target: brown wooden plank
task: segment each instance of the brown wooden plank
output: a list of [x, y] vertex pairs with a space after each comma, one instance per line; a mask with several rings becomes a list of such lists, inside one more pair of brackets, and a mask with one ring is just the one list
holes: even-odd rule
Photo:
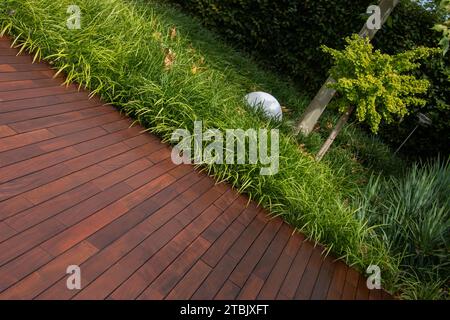
[[314, 249], [313, 245], [310, 242], [304, 241], [301, 246], [281, 287], [277, 295], [277, 299], [294, 299], [296, 291], [300, 282], [301, 278], [305, 271], [311, 255], [313, 253]]
[[7, 224], [4, 222], [0, 221], [0, 242], [2, 242], [7, 239], [14, 235], [17, 232]]
[[15, 48], [0, 48], [0, 56], [15, 56], [19, 54], [19, 49]]
[[125, 213], [130, 209], [157, 192], [165, 186], [173, 182], [173, 178], [166, 175], [164, 175], [152, 181], [143, 187], [127, 195], [119, 200], [104, 208], [77, 224], [69, 228], [63, 232], [41, 244], [42, 248], [53, 255], [57, 255], [67, 250], [71, 247], [83, 240]]
[[201, 255], [208, 247], [210, 243], [201, 237], [200, 237], [190, 245], [189, 248], [182, 253], [163, 273], [159, 275], [157, 279], [142, 292], [138, 299], [161, 299], [168, 295], [168, 294], [184, 276], [194, 265], [199, 259]]
[[124, 215], [90, 237], [87, 240], [98, 248], [104, 248], [118, 238], [125, 234], [148, 217], [156, 212], [170, 201], [183, 192], [200, 179], [199, 177], [192, 179], [192, 176], [187, 176], [191, 180], [184, 184], [171, 184], [150, 198], [146, 200], [134, 208]]
[[190, 299], [193, 294], [198, 287], [201, 282], [205, 279], [211, 270], [211, 267], [209, 266], [200, 259], [185, 276], [170, 292], [165, 299], [178, 299], [176, 300], [185, 299]]
[[115, 112], [107, 114], [98, 116], [88, 117], [75, 121], [68, 123], [53, 126], [48, 128], [48, 130], [59, 136], [65, 135], [83, 130], [89, 129], [101, 125], [115, 122], [121, 119], [121, 115]]
[[36, 247], [15, 259], [7, 264], [0, 267], [0, 292], [5, 290], [14, 284], [18, 282], [47, 263], [52, 260], [51, 256], [43, 250], [38, 247]]
[[0, 266], [5, 264], [21, 255], [23, 253], [29, 250], [44, 240], [49, 238], [57, 234], [64, 229], [64, 225], [55, 220], [48, 220], [35, 227], [28, 229], [5, 241], [0, 244]]
[[264, 280], [263, 280], [255, 274], [251, 274], [238, 296], [237, 299], [244, 300], [254, 300], [257, 296], [259, 292], [264, 284]]
[[[259, 262], [258, 263], [253, 271], [254, 274], [265, 282], [272, 270], [272, 269], [280, 257], [281, 253], [290, 237], [292, 230], [287, 224], [283, 223], [280, 218], [282, 225], [278, 233], [274, 237], [274, 238]], [[255, 295], [254, 299], [259, 292], [258, 290]], [[275, 221], [271, 222], [275, 224]]]
[[53, 152], [47, 153], [37, 157], [17, 163], [11, 165], [5, 166], [0, 168], [0, 184], [17, 178], [22, 177], [65, 161], [65, 160], [74, 158], [80, 154], [77, 150], [72, 147], [67, 147]]
[[359, 276], [359, 274], [355, 269], [349, 268], [347, 272], [346, 279], [343, 290], [342, 297], [343, 300], [354, 300], [356, 294]]
[[[21, 203], [24, 202], [20, 199], [26, 199], [21, 193], [28, 191], [64, 176], [70, 173], [70, 171], [67, 167], [60, 163], [48, 168], [17, 178], [1, 185], [2, 186], [0, 196], [1, 201], [0, 203], [0, 207], [5, 207], [9, 210], [5, 210], [2, 214], [3, 218], [10, 217], [22, 211], [23, 210], [22, 206], [16, 206], [13, 204], [17, 202]], [[31, 203], [28, 199], [26, 203]]]
[[24, 197], [31, 202], [36, 205], [48, 200], [54, 197], [79, 186], [91, 180], [104, 175], [107, 171], [97, 165], [94, 165], [78, 171], [39, 187], [25, 193], [22, 193]]
[[171, 220], [144, 241], [136, 248], [128, 253], [125, 257], [92, 283], [84, 290], [77, 295], [75, 299], [84, 299], [88, 297], [96, 299], [104, 299], [117, 287], [159, 250], [179, 232], [189, 224], [207, 208], [221, 195], [214, 188], [209, 190], [176, 216], [176, 218]]
[[374, 290], [370, 290], [369, 295], [369, 300], [382, 300], [383, 296], [382, 294], [382, 290], [376, 289], [372, 289]]
[[150, 180], [161, 175], [161, 173], [162, 173], [166, 172], [175, 168], [175, 165], [169, 160], [157, 164], [150, 168], [131, 178], [126, 180], [125, 183], [127, 183], [130, 187], [135, 188], [139, 188]]
[[0, 153], [0, 166], [4, 166], [9, 165], [41, 155], [47, 152], [55, 151], [62, 148], [72, 146], [79, 143], [97, 138], [107, 133], [99, 127], [94, 127], [96, 128], [89, 129], [64, 136], [57, 137], [53, 138], [29, 145], [28, 145], [4, 152]]
[[48, 64], [42, 63], [37, 63], [31, 64], [25, 63], [23, 64], [13, 64], [15, 65], [9, 64], [0, 64], [0, 72], [11, 72], [30, 71], [39, 71], [48, 70], [49, 68]]
[[0, 293], [0, 299], [32, 299], [44, 290], [51, 286], [55, 282], [63, 276], [66, 276], [66, 270], [69, 265], [79, 265], [89, 257], [96, 253], [97, 249], [94, 248], [87, 243], [83, 242], [78, 245], [75, 249], [68, 253], [58, 257], [42, 267], [39, 270], [28, 276], [20, 282]]
[[385, 300], [395, 300], [395, 297], [391, 295], [386, 291], [383, 288], [382, 290], [382, 299]]
[[[99, 163], [100, 167], [108, 173], [103, 176], [93, 180], [93, 184], [97, 186], [100, 190], [105, 190], [120, 181], [125, 180], [137, 174], [153, 165], [150, 161], [142, 157], [145, 150], [144, 148], [139, 148], [143, 151], [142, 153], [130, 152], [123, 154], [103, 162]], [[132, 153], [134, 157], [132, 158], [124, 159], [127, 161], [136, 160], [130, 163], [125, 162], [118, 168], [103, 164], [109, 160], [120, 158], [124, 158], [123, 155], [127, 155]], [[149, 145], [144, 145], [145, 148]]]
[[42, 129], [30, 132], [6, 137], [0, 139], [0, 152], [2, 152], [13, 149], [17, 148], [37, 142], [41, 141], [55, 137], [55, 135], [49, 131], [45, 129]]
[[131, 127], [132, 121], [131, 123], [130, 119], [125, 118], [115, 122], [102, 125], [102, 128], [111, 133], [121, 130], [127, 129], [127, 128]]
[[101, 210], [109, 205], [112, 205], [114, 202], [127, 195], [133, 190], [123, 183], [119, 183], [102, 192], [99, 192], [94, 194], [89, 198], [79, 202], [75, 205], [57, 214], [57, 219], [65, 225], [68, 226], [72, 226], [80, 222], [84, 219]]
[[204, 255], [203, 254], [202, 260], [212, 267], [215, 267], [222, 257], [239, 237], [246, 227], [240, 223], [236, 221], [234, 221], [227, 230], [227, 232], [225, 232], [215, 241]]
[[10, 217], [4, 220], [18, 232], [23, 231], [61, 212], [70, 208], [100, 192], [101, 190], [91, 183], [86, 183], [68, 192], [62, 194], [54, 198], [39, 205], [32, 207]]
[[[210, 179], [204, 178], [188, 190], [184, 192], [173, 201], [150, 216], [145, 220], [107, 247], [99, 252], [99, 254], [89, 260], [81, 266], [83, 269], [83, 282], [86, 286], [108, 269], [145, 239], [152, 233], [162, 226], [185, 207], [187, 205], [199, 197], [198, 190], [204, 190], [206, 186], [210, 185]], [[58, 281], [60, 282], [42, 295], [43, 299], [51, 297], [56, 297], [68, 299], [78, 292], [68, 291], [65, 286], [65, 281]]]
[[108, 159], [112, 158], [130, 150], [126, 145], [121, 142], [118, 142], [85, 154], [81, 154], [79, 153], [78, 157], [71, 157], [62, 164], [69, 168], [70, 172], [73, 172]]
[[92, 282], [89, 286], [76, 295], [74, 299], [104, 299], [141, 266], [145, 263], [147, 259], [157, 252], [160, 248], [170, 240], [174, 233], [178, 232], [183, 227], [177, 221], [172, 220], [138, 246], [132, 250], [123, 258], [99, 277]]
[[334, 271], [331, 283], [328, 291], [327, 298], [327, 299], [332, 300], [337, 300], [341, 299], [343, 288], [345, 284], [346, 272], [347, 274], [348, 267], [341, 261], [337, 262], [336, 262]]
[[15, 131], [6, 125], [0, 125], [0, 138], [9, 137], [7, 136], [15, 135], [16, 133]]
[[30, 109], [41, 107], [47, 107], [60, 104], [74, 102], [84, 101], [88, 99], [88, 96], [86, 92], [76, 92], [68, 91], [70, 92], [55, 93], [40, 97], [23, 98], [19, 95], [18, 100], [8, 101], [0, 101], [0, 114], [8, 112]]
[[334, 268], [336, 268], [336, 264], [332, 260], [330, 257], [326, 257], [324, 260], [317, 279], [311, 296], [311, 300], [326, 300], [327, 296], [334, 272]]
[[[0, 73], [0, 82], [6, 82], [24, 80], [31, 80], [48, 79], [53, 77], [55, 73], [50, 70], [42, 70], [40, 71], [32, 71], [14, 72], [10, 72]], [[13, 100], [17, 99], [21, 99], [20, 95], [17, 94], [17, 92], [13, 93], [2, 92], [0, 96], [3, 101]], [[30, 89], [26, 90], [22, 90], [27, 92], [27, 95], [29, 95], [33, 92], [36, 93], [36, 89]], [[54, 88], [63, 88], [58, 85]], [[0, 57], [0, 63], [3, 63], [2, 59]], [[33, 95], [28, 97], [34, 97]], [[16, 63], [21, 63], [20, 61]]]
[[296, 234], [291, 236], [282, 253], [280, 257], [277, 261], [267, 280], [265, 282], [257, 298], [264, 300], [271, 300], [275, 299], [280, 288], [285, 278], [302, 242], [304, 239], [301, 235]]
[[142, 266], [126, 281], [111, 294], [111, 297], [115, 299], [134, 299], [152, 282], [196, 239], [205, 228], [221, 214], [221, 210], [212, 205], [174, 237]]
[[27, 55], [14, 56], [8, 55], [0, 55], [0, 64], [4, 64], [27, 63], [31, 63], [33, 60], [33, 58]]
[[[222, 197], [217, 200], [215, 204], [217, 207], [223, 210], [227, 209], [235, 200], [237, 197], [238, 199], [238, 194], [236, 191], [229, 189], [222, 195]], [[243, 196], [242, 199], [244, 199]]]
[[[230, 280], [237, 285], [242, 288], [258, 262], [264, 254], [274, 238], [282, 224], [281, 219], [275, 219], [266, 225], [264, 229], [248, 250], [245, 254], [240, 262], [234, 270], [230, 277]], [[240, 258], [241, 257], [233, 256], [236, 258]], [[231, 255], [231, 252], [228, 253]]]
[[[224, 210], [223, 214], [203, 232], [202, 237], [212, 243], [222, 235], [229, 226], [239, 215], [245, 208], [245, 199], [242, 197], [237, 197], [236, 192], [232, 190], [228, 190], [217, 200], [215, 201], [214, 205], [219, 208], [220, 208], [217, 204], [223, 203], [224, 196], [230, 201], [229, 206], [224, 209], [222, 208], [220, 209]], [[231, 192], [234, 196], [232, 197], [228, 196]], [[251, 207], [257, 210], [254, 206]]]
[[356, 294], [356, 300], [369, 300], [369, 290], [367, 286], [366, 279], [361, 275], [360, 275], [358, 280], [358, 284]]
[[37, 147], [45, 152], [49, 152], [60, 149], [65, 147], [70, 146], [78, 145], [84, 142], [94, 140], [106, 134], [106, 131], [99, 127], [95, 127], [81, 131], [71, 133], [67, 135], [55, 137], [55, 138], [43, 141], [37, 144]]
[[231, 274], [238, 263], [240, 261], [232, 257], [227, 254], [225, 254], [216, 266], [212, 270], [206, 278], [203, 283], [198, 284], [198, 288], [195, 292], [191, 299], [200, 300], [213, 299], [220, 290]]
[[60, 80], [59, 82], [58, 79], [52, 79], [27, 80], [20, 80], [4, 82], [0, 82], [0, 92], [14, 91], [19, 90], [36, 88], [51, 87], [55, 86], [60, 84]]
[[148, 156], [148, 159], [153, 162], [156, 163], [160, 162], [171, 157], [171, 151], [170, 149], [166, 147], [167, 148], [161, 148], [159, 151], [152, 154]]
[[[110, 145], [114, 143], [122, 142], [126, 145], [128, 145], [127, 142], [140, 133], [129, 130], [122, 130], [124, 131], [119, 131], [112, 134], [104, 135], [88, 141], [80, 143], [74, 146], [79, 152], [83, 153], [88, 153], [105, 147]], [[138, 146], [135, 146], [134, 146], [129, 148], [134, 148]], [[139, 145], [139, 146], [145, 144], [143, 143]]]
[[323, 261], [323, 257], [319, 248], [316, 248], [313, 252], [310, 258], [307, 266], [297, 289], [295, 297], [297, 299], [303, 300], [310, 299], [312, 292], [322, 266]]
[[0, 202], [0, 220], [6, 219], [7, 217], [11, 216], [16, 213], [27, 209], [34, 206], [34, 205], [23, 197], [19, 196], [15, 197], [14, 201], [7, 202], [7, 201]]
[[[11, 48], [11, 42], [7, 40], [5, 40], [6, 38], [0, 38], [0, 43], [0, 48]], [[1, 39], [2, 39], [3, 39], [2, 41]]]
[[280, 257], [280, 255], [290, 236], [290, 229], [287, 224], [283, 224], [270, 245], [268, 246], [266, 251], [256, 266], [252, 273], [243, 286], [238, 298], [248, 300], [252, 300], [256, 299], [276, 262]]
[[37, 107], [30, 109], [14, 111], [2, 113], [0, 120], [0, 124], [11, 124], [16, 122], [20, 122], [33, 119], [62, 114], [74, 111], [85, 110], [83, 109], [93, 108], [101, 106], [101, 102], [94, 100], [83, 100], [74, 102], [59, 104], [48, 106]]
[[[20, 172], [16, 173], [16, 179], [8, 183], [0, 195], [0, 199], [10, 198], [18, 193], [27, 191], [33, 189], [50, 182], [107, 159], [112, 158], [128, 150], [124, 143], [120, 142], [119, 143], [82, 155], [78, 153], [71, 154], [61, 159], [56, 159], [52, 158], [54, 167], [47, 168], [36, 165], [26, 172]], [[59, 150], [31, 159], [12, 165], [3, 168], [18, 167], [26, 167], [31, 166], [36, 159], [60, 152], [68, 151], [67, 149], [77, 151], [72, 147]], [[23, 174], [22, 178], [17, 176]]]
[[258, 238], [259, 234], [264, 230], [268, 222], [267, 218], [263, 216], [259, 211], [254, 219], [241, 235], [237, 241], [230, 247], [227, 253], [231, 256], [238, 260], [240, 260], [246, 253], [252, 245], [254, 241]]
[[238, 295], [240, 291], [240, 288], [230, 281], [227, 281], [223, 286], [214, 299], [217, 300], [235, 300]]
[[16, 122], [8, 125], [17, 132], [20, 133], [46, 128], [86, 118], [86, 117], [90, 117], [102, 115], [112, 112], [111, 109], [104, 106], [99, 106], [77, 111], [76, 111], [59, 114], [42, 118], [38, 118], [24, 121]]
[[[112, 158], [123, 152], [127, 151], [125, 146], [120, 144], [113, 145], [117, 148], [107, 147], [99, 151], [104, 151], [101, 157], [95, 157], [97, 152], [85, 154], [80, 156], [77, 152], [71, 155], [59, 162], [55, 161], [52, 166], [45, 168], [39, 167], [40, 171], [30, 172], [26, 172], [27, 174], [21, 177], [17, 177], [14, 179], [2, 184], [2, 189], [0, 193], [0, 200], [4, 200], [6, 202], [17, 201], [11, 197], [18, 196], [24, 197], [24, 194], [29, 191], [51, 183], [56, 180], [61, 179], [68, 175], [76, 174], [76, 172], [93, 165], [106, 159]], [[9, 167], [20, 166], [20, 164], [27, 163], [33, 163], [33, 159], [41, 158], [39, 157], [41, 156], [12, 165], [7, 166]], [[80, 160], [87, 160], [84, 162]]]

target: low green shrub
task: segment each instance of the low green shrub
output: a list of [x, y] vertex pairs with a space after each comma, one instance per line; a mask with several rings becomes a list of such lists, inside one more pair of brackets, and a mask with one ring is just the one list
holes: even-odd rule
[[423, 47], [393, 55], [384, 54], [379, 50], [374, 50], [368, 38], [361, 38], [356, 34], [351, 37], [346, 37], [347, 47], [341, 51], [323, 46], [323, 50], [332, 56], [334, 64], [330, 71], [331, 77], [337, 81], [329, 85], [340, 95], [337, 101], [339, 112], [343, 113], [350, 107], [356, 108], [356, 119], [360, 122], [367, 122], [372, 132], [376, 133], [382, 120], [389, 124], [393, 122], [395, 118], [402, 118], [409, 113], [410, 106], [422, 106], [426, 104], [425, 100], [416, 95], [426, 93], [430, 83], [423, 79], [417, 79], [410, 73], [421, 65], [419, 61], [438, 51]]
[[357, 216], [364, 221], [367, 220], [371, 226], [381, 226], [375, 229], [388, 245], [392, 254], [401, 257], [402, 283], [398, 286], [404, 297], [424, 299], [431, 298], [445, 298], [448, 293], [448, 286], [450, 279], [450, 160], [438, 161], [424, 164], [415, 164], [403, 178], [384, 178], [373, 176], [361, 196], [355, 201], [358, 207]]

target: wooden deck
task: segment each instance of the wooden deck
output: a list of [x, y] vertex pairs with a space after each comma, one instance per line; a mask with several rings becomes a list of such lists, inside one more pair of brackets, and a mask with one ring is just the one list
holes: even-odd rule
[[[44, 63], [33, 64], [29, 55], [17, 56], [8, 39], [2, 38], [0, 42], [0, 299], [377, 299], [388, 297], [380, 290], [368, 291], [364, 277], [341, 262], [333, 262], [330, 257], [323, 259], [320, 248], [307, 241], [279, 219], [270, 219], [267, 213], [253, 203], [224, 184], [216, 185], [213, 179], [187, 165], [177, 166], [170, 161], [170, 148], [138, 126], [129, 127], [131, 122], [112, 107], [105, 105], [97, 98], [88, 99], [88, 93], [73, 86], [61, 87], [62, 78], [53, 79], [54, 72]], [[66, 268], [70, 265], [80, 265], [82, 290], [68, 290]]]

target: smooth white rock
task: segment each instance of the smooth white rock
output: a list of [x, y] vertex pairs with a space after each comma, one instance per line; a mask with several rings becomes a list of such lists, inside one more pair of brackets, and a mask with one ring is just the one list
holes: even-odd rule
[[280, 104], [275, 97], [267, 93], [263, 92], [253, 92], [245, 96], [245, 100], [251, 107], [256, 108], [261, 108], [268, 117], [273, 118], [278, 120], [282, 120], [282, 109]]

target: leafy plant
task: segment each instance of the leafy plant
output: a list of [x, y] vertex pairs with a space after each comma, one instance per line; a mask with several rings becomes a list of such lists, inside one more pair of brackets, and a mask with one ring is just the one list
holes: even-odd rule
[[440, 4], [440, 9], [444, 11], [447, 19], [446, 21], [441, 23], [434, 26], [434, 29], [442, 34], [442, 37], [439, 44], [440, 44], [443, 50], [443, 56], [444, 54], [445, 56], [449, 49], [450, 39], [450, 20], [448, 19], [450, 14], [450, 0], [442, 0]]
[[423, 79], [417, 79], [410, 73], [421, 65], [417, 62], [431, 55], [437, 50], [422, 47], [395, 55], [385, 54], [378, 50], [374, 50], [373, 46], [367, 38], [362, 38], [357, 35], [346, 38], [347, 45], [345, 49], [341, 51], [322, 46], [323, 51], [331, 55], [335, 65], [329, 70], [332, 77], [338, 81], [329, 85], [339, 93], [338, 107], [340, 112], [344, 112], [351, 106], [356, 106], [356, 118], [361, 122], [367, 122], [373, 133], [377, 132], [382, 119], [391, 124], [395, 118], [401, 118], [408, 114], [408, 106], [422, 106], [427, 102], [416, 95], [426, 93], [430, 83]]
[[346, 38], [347, 45], [345, 49], [341, 51], [322, 46], [322, 50], [332, 56], [334, 64], [330, 71], [331, 77], [336, 80], [327, 85], [335, 89], [339, 95], [337, 106], [342, 115], [315, 158], [320, 161], [328, 151], [334, 141], [349, 119], [352, 113], [356, 108], [356, 118], [361, 122], [366, 122], [375, 134], [378, 130], [382, 118], [388, 123], [393, 122], [395, 116], [401, 119], [407, 114], [409, 106], [422, 106], [427, 102], [416, 95], [425, 93], [429, 85], [428, 80], [418, 80], [410, 73], [421, 65], [417, 61], [430, 55], [437, 50], [423, 47], [391, 56], [374, 49], [368, 38], [362, 38], [357, 34]]
[[401, 292], [407, 296], [424, 299], [430, 298], [429, 293], [433, 292], [439, 296], [447, 291], [450, 278], [450, 198], [449, 194], [450, 178], [450, 161], [438, 161], [422, 164], [415, 164], [403, 178], [385, 178], [373, 176], [359, 198], [355, 200], [358, 207], [357, 216], [371, 225], [377, 225], [381, 227], [375, 229], [388, 245], [392, 254], [401, 256], [401, 268], [404, 280], [400, 287]]

